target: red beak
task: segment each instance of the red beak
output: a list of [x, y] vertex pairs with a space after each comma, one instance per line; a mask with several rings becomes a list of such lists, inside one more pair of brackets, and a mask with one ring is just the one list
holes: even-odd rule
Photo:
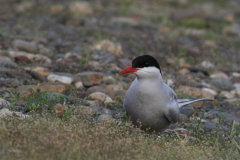
[[129, 73], [137, 72], [139, 69], [135, 68], [132, 68], [132, 66], [129, 67], [123, 70], [118, 74], [121, 75]]

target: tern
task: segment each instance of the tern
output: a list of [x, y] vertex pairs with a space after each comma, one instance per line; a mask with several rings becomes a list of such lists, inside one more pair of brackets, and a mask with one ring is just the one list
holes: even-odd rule
[[127, 114], [132, 122], [134, 126], [140, 127], [140, 129], [144, 130], [151, 133], [152, 132], [160, 133], [166, 129], [172, 123], [176, 123], [179, 121], [180, 113], [180, 108], [192, 103], [199, 101], [208, 100], [208, 98], [204, 98], [192, 100], [187, 100], [185, 101], [177, 99], [177, 95], [173, 89], [163, 82], [161, 71], [160, 67], [156, 59], [149, 55], [143, 55], [134, 59], [131, 66], [121, 71], [119, 74], [120, 75], [131, 73], [137, 74], [135, 79], [128, 90], [124, 99], [123, 106]]

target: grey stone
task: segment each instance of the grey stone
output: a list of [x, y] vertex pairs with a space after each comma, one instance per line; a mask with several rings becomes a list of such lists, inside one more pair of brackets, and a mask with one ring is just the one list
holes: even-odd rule
[[111, 115], [103, 114], [99, 116], [98, 119], [99, 122], [107, 121], [112, 119], [112, 116]]
[[211, 79], [209, 83], [214, 86], [221, 89], [222, 90], [229, 91], [233, 89], [234, 89], [233, 84], [230, 80], [226, 79]]
[[33, 78], [38, 80], [42, 82], [45, 82], [45, 77], [38, 73], [39, 72], [33, 71], [29, 71], [29, 73]]
[[14, 48], [16, 48], [21, 51], [25, 51], [30, 53], [34, 53], [38, 52], [38, 48], [37, 45], [23, 40], [14, 40], [13, 44]]
[[180, 109], [180, 113], [187, 116], [188, 117], [189, 117], [195, 113], [195, 110], [191, 107], [184, 107]]

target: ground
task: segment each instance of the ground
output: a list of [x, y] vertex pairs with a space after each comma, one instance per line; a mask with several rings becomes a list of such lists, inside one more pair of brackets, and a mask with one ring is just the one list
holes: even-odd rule
[[[223, 1], [191, 0], [107, 0], [89, 1], [23, 0], [0, 0], [0, 127], [0, 159], [201, 159], [238, 159], [240, 150], [239, 125], [240, 111], [240, 12], [238, 0]], [[174, 89], [180, 99], [190, 99], [208, 97], [213, 101], [202, 102], [187, 106], [181, 109], [180, 122], [173, 124], [158, 138], [156, 133], [148, 134], [133, 126], [122, 107], [123, 100], [127, 90], [134, 79], [134, 75], [118, 76], [119, 72], [130, 65], [133, 58], [144, 54], [151, 55], [156, 58], [160, 65], [164, 81]]]

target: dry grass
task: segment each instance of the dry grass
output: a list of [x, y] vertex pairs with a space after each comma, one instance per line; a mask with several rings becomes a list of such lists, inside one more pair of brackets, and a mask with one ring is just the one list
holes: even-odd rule
[[221, 148], [217, 143], [212, 147], [207, 145], [203, 145], [199, 143], [191, 143], [182, 138], [182, 139], [163, 137], [160, 139], [153, 139], [154, 135], [147, 136], [141, 133], [129, 133], [131, 126], [115, 121], [110, 121], [103, 123], [95, 123], [91, 117], [87, 118], [78, 118], [74, 116], [66, 121], [64, 121], [58, 117], [42, 118], [36, 116], [35, 118], [21, 120], [9, 117], [10, 118], [0, 119], [0, 155], [1, 159], [58, 159], [56, 160], [65, 159], [161, 159], [197, 159], [201, 160], [210, 159], [235, 159], [240, 155], [233, 143], [229, 143], [226, 148]]

